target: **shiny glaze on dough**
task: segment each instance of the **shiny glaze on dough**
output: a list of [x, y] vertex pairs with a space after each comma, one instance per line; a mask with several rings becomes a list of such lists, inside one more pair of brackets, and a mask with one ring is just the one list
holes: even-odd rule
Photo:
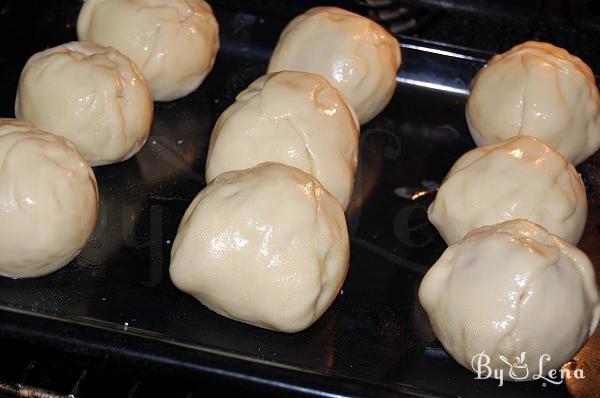
[[281, 162], [298, 168], [315, 176], [339, 201], [345, 210], [352, 194], [357, 161], [359, 134], [359, 126], [353, 111], [339, 92], [321, 76], [302, 72], [289, 72], [285, 71], [264, 76], [254, 82], [237, 96], [235, 103], [220, 116], [212, 133], [206, 164], [206, 180], [210, 181], [223, 172], [248, 168], [267, 161]]
[[31, 121], [42, 130], [66, 137], [77, 146], [84, 158], [93, 166], [115, 163], [129, 159], [143, 147], [149, 135], [153, 116], [153, 102], [147, 83], [131, 60], [114, 49], [87, 42], [71, 42], [34, 54], [27, 62], [21, 74], [15, 107], [17, 117]]
[[547, 43], [529, 41], [517, 46], [505, 53], [495, 56], [475, 77], [466, 109], [467, 121], [473, 138], [478, 145], [491, 144], [516, 135], [531, 135], [539, 138], [577, 165], [596, 152], [600, 146], [600, 97], [593, 73], [589, 67], [580, 59], [570, 54], [565, 50]]
[[339, 292], [347, 273], [349, 256], [349, 242], [344, 212], [335, 198], [325, 190], [315, 178], [296, 168], [277, 163], [265, 163], [253, 168], [221, 174], [196, 196], [183, 217], [172, 248], [170, 271], [172, 281], [179, 289], [192, 295], [209, 308], [226, 317], [261, 327], [284, 332], [296, 332], [306, 328], [316, 321], [331, 304]]
[[287, 70], [296, 70], [320, 74], [329, 80], [348, 100], [356, 112], [361, 124], [365, 124], [382, 111], [392, 98], [396, 85], [396, 74], [401, 62], [400, 48], [396, 39], [382, 27], [370, 19], [337, 7], [316, 7], [293, 19], [283, 31], [270, 61], [268, 72]]
[[426, 274], [419, 288], [419, 301], [427, 313], [435, 334], [449, 354], [463, 366], [472, 371], [471, 358], [483, 351], [491, 357], [490, 368], [504, 370], [504, 378], [512, 378], [508, 368], [500, 359], [501, 354], [511, 363], [515, 363], [516, 357], [525, 352], [523, 365], [528, 367], [529, 375], [515, 367], [515, 379], [530, 380], [539, 369], [540, 358], [544, 353], [551, 356], [550, 362], [543, 361], [545, 371], [559, 368], [579, 350], [597, 327], [600, 307], [593, 266], [585, 254], [574, 246], [550, 233], [540, 226], [524, 220], [514, 220], [480, 228], [469, 233], [464, 239], [449, 247]]
[[158, 101], [168, 101], [183, 97], [196, 90], [212, 69], [219, 46], [218, 24], [208, 3], [202, 0], [87, 0], [82, 7], [77, 23], [77, 31], [79, 39], [94, 42], [113, 47], [125, 54], [135, 62], [150, 85], [154, 99]]
[[474, 228], [512, 219], [523, 218], [541, 225], [553, 233], [575, 244], [580, 240], [586, 222], [587, 212], [587, 200], [583, 183], [580, 176], [569, 161], [539, 140], [528, 136], [516, 136], [496, 144], [476, 148], [466, 153], [456, 162], [442, 183], [435, 199], [428, 209], [429, 218], [448, 244], [453, 244]]
[[98, 213], [98, 191], [93, 171], [83, 159], [73, 144], [64, 138], [40, 131], [31, 123], [13, 119], [0, 119], [0, 275], [17, 278], [45, 275], [64, 266], [77, 255], [86, 243], [94, 229]]

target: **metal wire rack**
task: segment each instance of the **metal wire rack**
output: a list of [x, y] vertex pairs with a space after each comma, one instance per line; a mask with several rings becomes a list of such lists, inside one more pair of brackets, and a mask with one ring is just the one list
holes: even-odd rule
[[159, 397], [180, 398], [190, 398], [206, 396], [207, 391], [219, 391], [236, 395], [252, 396], [253, 392], [245, 387], [231, 384], [223, 385], [213, 380], [193, 379], [170, 373], [168, 369], [151, 370], [105, 359], [89, 358], [18, 341], [0, 340], [0, 349], [2, 361], [0, 361], [0, 397], [53, 398], [94, 398], [98, 397], [125, 398]]

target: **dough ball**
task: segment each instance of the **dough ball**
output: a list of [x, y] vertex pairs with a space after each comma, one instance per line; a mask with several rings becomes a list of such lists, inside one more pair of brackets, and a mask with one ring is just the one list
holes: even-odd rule
[[151, 95], [146, 82], [130, 59], [114, 49], [87, 42], [71, 42], [34, 54], [27, 62], [21, 74], [15, 107], [16, 117], [34, 122], [42, 130], [66, 137], [75, 144], [85, 159], [93, 166], [115, 163], [128, 159], [137, 153], [147, 140], [152, 123], [153, 107]]
[[293, 19], [283, 31], [270, 61], [268, 72], [287, 70], [305, 71], [320, 74], [329, 80], [348, 100], [356, 112], [361, 124], [365, 124], [382, 111], [392, 98], [396, 85], [396, 74], [401, 62], [400, 48], [396, 39], [381, 26], [370, 19], [337, 7], [316, 7]]
[[135, 62], [150, 85], [154, 99], [158, 101], [168, 101], [183, 97], [197, 89], [212, 69], [219, 46], [218, 25], [209, 4], [202, 0], [86, 0], [79, 15], [77, 23], [77, 32], [79, 39], [94, 42], [113, 47], [125, 54]]
[[172, 281], [181, 290], [192, 295], [209, 308], [223, 316], [264, 328], [285, 332], [295, 332], [305, 329], [315, 322], [333, 302], [343, 283], [348, 269], [349, 253], [349, 241], [344, 213], [336, 199], [323, 188], [317, 179], [298, 169], [278, 163], [265, 163], [246, 170], [227, 172], [216, 178], [196, 196], [183, 217], [172, 248], [170, 271]]
[[236, 97], [236, 102], [225, 111], [218, 120], [211, 137], [206, 168], [206, 180], [210, 181], [223, 172], [244, 169], [268, 161], [275, 161], [296, 167], [318, 178], [325, 188], [336, 197], [345, 209], [349, 203], [352, 192], [357, 161], [359, 126], [352, 109], [338, 91], [321, 76], [302, 72], [290, 72], [286, 71], [262, 76]]
[[[585, 254], [567, 242], [551, 234], [540, 226], [525, 220], [512, 220], [496, 225], [483, 227], [470, 232], [464, 239], [449, 247], [427, 273], [421, 283], [418, 295], [421, 304], [427, 313], [434, 332], [449, 354], [464, 367], [473, 371], [472, 364], [477, 365], [477, 355], [483, 352], [490, 357], [490, 369], [503, 369], [505, 379], [530, 380], [539, 370], [539, 364], [542, 359], [546, 371], [559, 368], [577, 352], [596, 328], [600, 311], [597, 288], [592, 264]], [[500, 357], [515, 365], [512, 369]], [[550, 361], [546, 361], [544, 354], [550, 355]], [[519, 365], [517, 357], [524, 359]]]
[[449, 245], [455, 243], [473, 229], [507, 220], [523, 218], [541, 225], [552, 233], [574, 244], [578, 242], [585, 226], [587, 214], [587, 202], [584, 185], [581, 178], [571, 163], [554, 150], [537, 139], [527, 136], [517, 136], [493, 145], [481, 146], [466, 153], [455, 163], [441, 185], [434, 201], [428, 209], [429, 219]]
[[0, 275], [15, 278], [40, 276], [53, 272], [70, 262], [81, 250], [88, 240], [94, 229], [98, 213], [98, 193], [94, 173], [71, 142], [65, 139], [39, 130], [31, 123], [13, 119], [0, 119], [0, 254]]
[[550, 44], [530, 41], [517, 46], [505, 53], [496, 56], [475, 76], [466, 109], [466, 116], [470, 131], [477, 145], [491, 144], [516, 135], [531, 135], [539, 138], [577, 165], [596, 152], [600, 146], [600, 97], [593, 73], [583, 61], [564, 50]]

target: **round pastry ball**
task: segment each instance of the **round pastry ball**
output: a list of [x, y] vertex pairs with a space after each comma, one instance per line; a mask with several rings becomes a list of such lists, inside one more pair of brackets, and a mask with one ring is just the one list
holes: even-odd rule
[[219, 46], [218, 25], [209, 4], [202, 0], [113, 0], [86, 0], [80, 12], [77, 23], [77, 33], [80, 40], [90, 41], [113, 47], [130, 57], [138, 66], [150, 85], [154, 100], [159, 101], [169, 101], [183, 97], [197, 89], [213, 67]]
[[296, 168], [278, 163], [265, 163], [246, 170], [227, 172], [216, 178], [196, 196], [184, 215], [175, 238], [171, 254], [170, 276], [174, 284], [181, 290], [193, 296], [213, 311], [229, 318], [264, 328], [285, 332], [295, 332], [305, 329], [315, 322], [331, 304], [342, 286], [348, 269], [349, 253], [349, 241], [344, 213], [336, 199], [323, 188], [316, 178]]
[[593, 73], [581, 59], [570, 54], [565, 50], [547, 43], [530, 41], [517, 46], [505, 53], [496, 56], [475, 76], [466, 109], [466, 116], [471, 134], [477, 145], [491, 144], [516, 135], [531, 135], [539, 138], [577, 165], [596, 152], [600, 146], [600, 97]]
[[114, 49], [87, 42], [71, 42], [34, 54], [27, 62], [20, 77], [15, 107], [16, 117], [34, 122], [42, 130], [66, 137], [75, 144], [85, 159], [93, 166], [104, 165], [124, 161], [136, 154], [144, 145], [150, 132], [153, 113], [153, 103], [147, 83], [131, 60]]
[[309, 73], [284, 71], [263, 76], [238, 95], [235, 102], [220, 116], [212, 133], [206, 165], [206, 180], [210, 181], [223, 172], [248, 168], [267, 161], [284, 163], [298, 168], [317, 177], [327, 190], [337, 198], [345, 210], [348, 204], [352, 193], [357, 162], [359, 126], [352, 109], [339, 92], [321, 76]]
[[587, 200], [584, 185], [581, 178], [571, 163], [558, 153], [538, 139], [527, 136], [516, 136], [496, 144], [478, 147], [466, 153], [455, 163], [441, 185], [434, 201], [428, 209], [429, 219], [449, 245], [461, 239], [472, 229], [512, 219], [524, 218], [541, 225], [552, 233], [574, 244], [578, 242], [585, 226], [587, 214]]
[[320, 74], [329, 80], [348, 100], [356, 112], [361, 124], [365, 124], [382, 111], [392, 98], [396, 85], [396, 74], [401, 62], [400, 48], [396, 39], [381, 26], [370, 19], [337, 7], [316, 7], [293, 19], [283, 31], [270, 61], [268, 72], [287, 70], [305, 71]]
[[525, 220], [513, 220], [477, 229], [469, 233], [464, 239], [449, 247], [426, 274], [419, 288], [419, 300], [428, 315], [433, 331], [448, 353], [461, 365], [474, 372], [479, 362], [482, 371], [487, 360], [479, 354], [488, 355], [490, 369], [503, 369], [505, 379], [530, 380], [539, 370], [540, 361], [546, 371], [559, 368], [577, 352], [596, 328], [600, 311], [598, 293], [592, 264], [583, 252], [540, 226]]
[[98, 193], [94, 173], [73, 144], [64, 138], [38, 130], [32, 123], [13, 119], [0, 119], [0, 254], [0, 275], [14, 278], [35, 277], [50, 273], [69, 263], [81, 250], [88, 240], [94, 229], [98, 213]]

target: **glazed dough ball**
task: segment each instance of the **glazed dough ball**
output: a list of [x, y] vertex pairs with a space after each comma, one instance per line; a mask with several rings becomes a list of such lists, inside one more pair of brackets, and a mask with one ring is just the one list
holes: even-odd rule
[[531, 135], [539, 138], [577, 165], [596, 152], [600, 146], [600, 97], [593, 73], [583, 61], [564, 50], [547, 43], [533, 42], [526, 42], [503, 54], [495, 56], [475, 77], [466, 109], [466, 116], [470, 131], [477, 145], [484, 145], [494, 143], [516, 135]]
[[98, 191], [93, 171], [83, 159], [74, 145], [62, 137], [40, 131], [31, 123], [13, 119], [0, 119], [0, 254], [0, 275], [15, 278], [40, 276], [53, 272], [70, 262], [81, 250], [94, 230], [98, 212]]
[[382, 111], [392, 98], [396, 85], [396, 74], [402, 60], [398, 41], [381, 26], [366, 17], [335, 7], [316, 7], [293, 19], [283, 31], [270, 61], [268, 72], [287, 70], [305, 71], [320, 74], [329, 80], [348, 100], [356, 112], [361, 124], [365, 124]]
[[[551, 234], [540, 226], [525, 220], [512, 220], [496, 225], [483, 227], [470, 232], [464, 239], [449, 247], [425, 275], [419, 290], [419, 301], [427, 313], [434, 332], [448, 353], [463, 366], [473, 371], [472, 362], [481, 351], [490, 356], [490, 369], [503, 369], [505, 378], [517, 380], [530, 380], [539, 370], [540, 358], [546, 371], [559, 368], [577, 352], [596, 328], [600, 311], [597, 288], [592, 264], [585, 254], [567, 242]], [[501, 355], [511, 364], [515, 364], [524, 351], [523, 364], [513, 367], [514, 376], [509, 372], [510, 367], [502, 362]], [[552, 359], [548, 362], [540, 357], [548, 353]], [[525, 375], [525, 365], [530, 371]]]
[[587, 211], [587, 201], [583, 182], [572, 164], [554, 150], [537, 139], [527, 136], [517, 136], [493, 145], [479, 147], [468, 152], [455, 163], [441, 185], [434, 201], [428, 209], [429, 219], [449, 245], [458, 241], [470, 231], [478, 227], [512, 219], [524, 218], [541, 225], [554, 234], [575, 244], [579, 241], [586, 223]]
[[86, 0], [79, 15], [77, 23], [78, 39], [94, 42], [113, 47], [125, 54], [135, 62], [150, 85], [154, 99], [158, 101], [168, 101], [183, 97], [197, 89], [213, 67], [219, 46], [218, 25], [209, 4], [202, 0]]
[[305, 329], [315, 322], [333, 302], [343, 283], [348, 269], [349, 242], [344, 213], [336, 199], [323, 188], [317, 179], [298, 169], [278, 163], [265, 163], [247, 170], [227, 172], [216, 178], [196, 196], [183, 217], [172, 248], [170, 271], [172, 281], [181, 290], [190, 294], [212, 310], [226, 317], [257, 326], [284, 332], [295, 332]]
[[210, 181], [223, 172], [244, 169], [268, 161], [275, 161], [296, 167], [317, 177], [327, 190], [335, 196], [345, 209], [349, 202], [352, 192], [357, 161], [359, 126], [352, 109], [345, 101], [343, 96], [321, 76], [302, 72], [280, 72], [261, 77], [236, 97], [236, 102], [223, 113], [218, 120], [211, 136], [206, 168], [206, 180]]
[[21, 74], [15, 107], [16, 116], [33, 122], [41, 129], [67, 138], [76, 145], [85, 159], [93, 166], [115, 163], [128, 159], [137, 153], [145, 143], [150, 132], [153, 112], [152, 98], [146, 82], [132, 62], [117, 50], [86, 42], [71, 42], [34, 54], [27, 62]]

